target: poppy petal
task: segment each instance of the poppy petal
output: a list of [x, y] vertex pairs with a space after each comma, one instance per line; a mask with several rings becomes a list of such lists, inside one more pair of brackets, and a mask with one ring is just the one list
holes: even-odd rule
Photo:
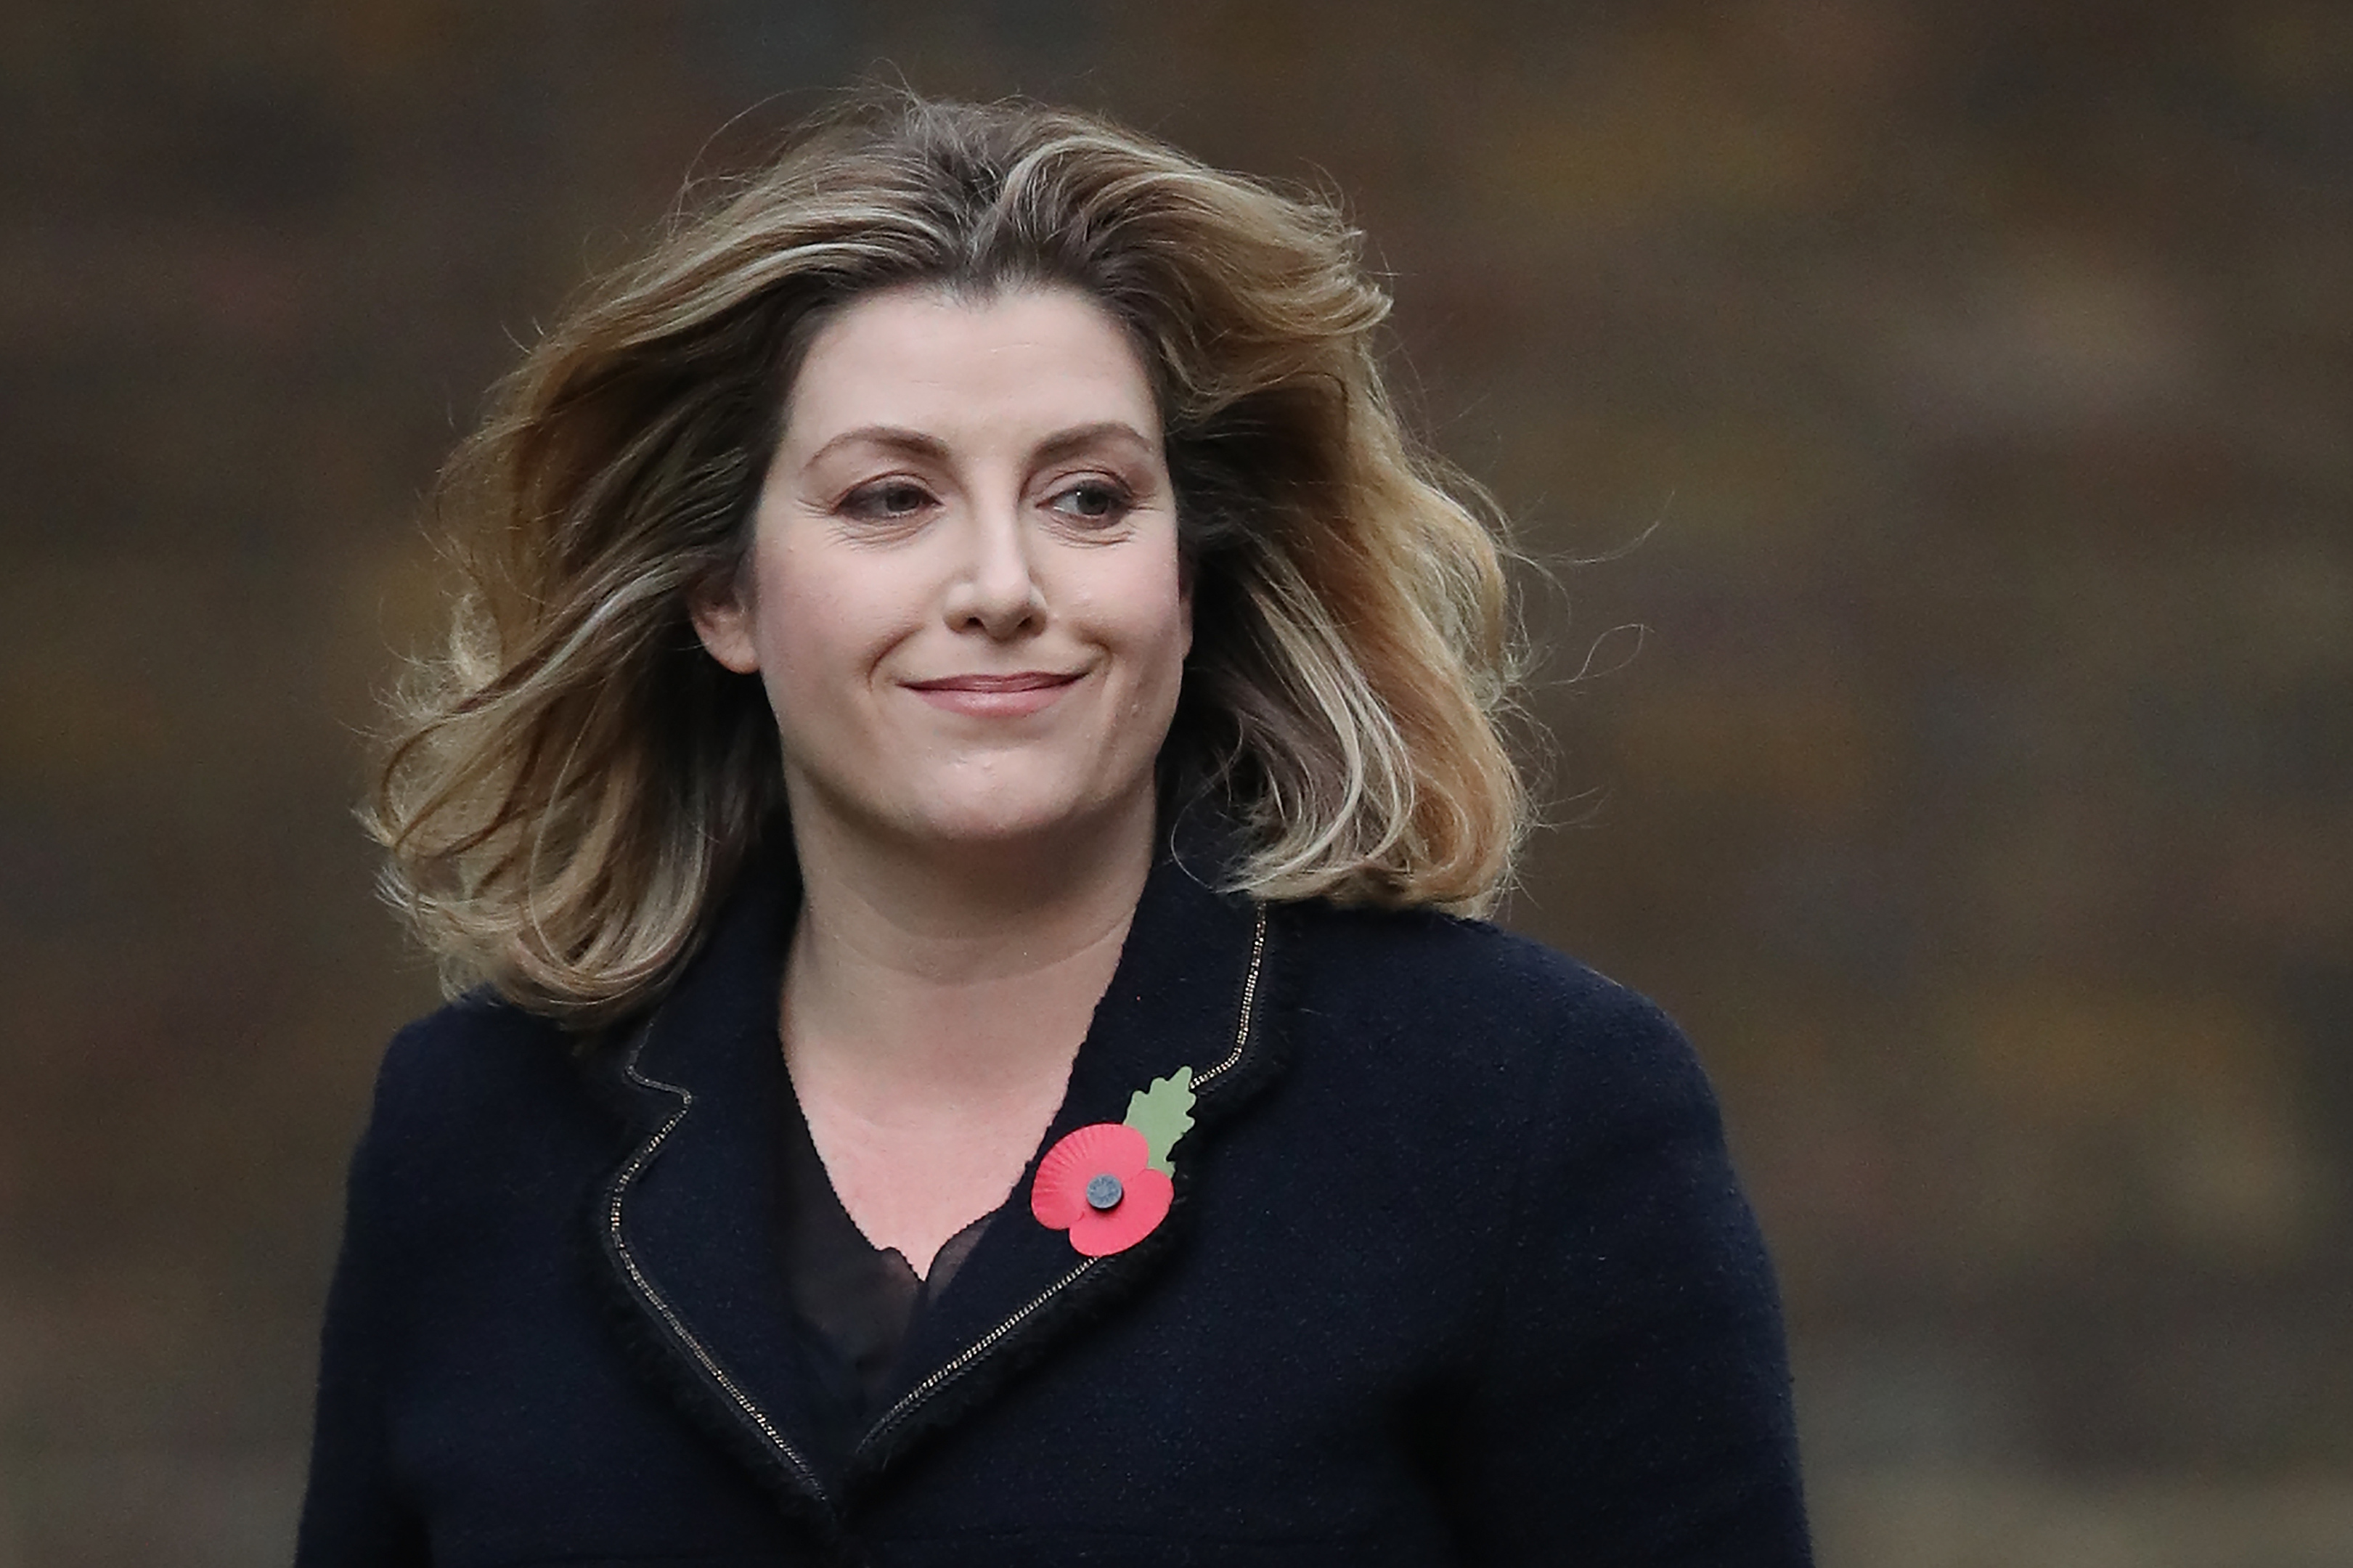
[[[1086, 1186], [1094, 1176], [1106, 1173], [1118, 1177], [1124, 1190], [1137, 1173], [1148, 1173], [1149, 1145], [1142, 1133], [1124, 1124], [1105, 1122], [1082, 1127], [1064, 1136], [1042, 1158], [1032, 1184], [1031, 1205], [1033, 1215], [1048, 1228], [1067, 1230], [1095, 1213], [1086, 1200]], [[1126, 1206], [1124, 1198], [1111, 1213]]]
[[1173, 1200], [1173, 1184], [1168, 1175], [1146, 1166], [1121, 1178], [1124, 1189], [1120, 1202], [1108, 1211], [1088, 1211], [1069, 1227], [1073, 1247], [1083, 1256], [1099, 1257], [1124, 1251], [1149, 1235], [1167, 1214]]

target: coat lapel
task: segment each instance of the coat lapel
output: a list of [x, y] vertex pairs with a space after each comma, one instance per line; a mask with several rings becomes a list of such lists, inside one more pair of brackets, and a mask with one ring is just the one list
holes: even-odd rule
[[596, 1222], [598, 1245], [617, 1293], [622, 1331], [641, 1368], [786, 1505], [831, 1532], [838, 1518], [806, 1445], [812, 1420], [779, 1254], [775, 1130], [788, 1091], [776, 1030], [783, 955], [799, 891], [788, 858], [765, 857], [747, 866], [717, 921], [710, 942], [649, 1020], [623, 1039], [607, 1065], [631, 1110], [632, 1149], [607, 1182]]
[[[974, 1411], [1011, 1375], [1148, 1279], [1184, 1240], [1194, 1167], [1213, 1153], [1215, 1130], [1278, 1070], [1270, 990], [1282, 968], [1281, 923], [1252, 901], [1210, 890], [1219, 847], [1197, 839], [1164, 857], [1151, 874], [1112, 980], [1073, 1064], [1067, 1094], [1037, 1152], [949, 1287], [917, 1319], [879, 1414], [852, 1453], [840, 1489], [854, 1497], [923, 1436]], [[810, 1405], [776, 1245], [774, 1131], [786, 1089], [776, 1030], [782, 957], [798, 893], [789, 865], [750, 867], [688, 975], [610, 1064], [635, 1110], [636, 1143], [606, 1186], [598, 1238], [639, 1356], [693, 1415], [790, 1506], [834, 1531], [840, 1509], [806, 1458]], [[1089, 1260], [1029, 1214], [1029, 1185], [1041, 1152], [1076, 1127], [1124, 1119], [1131, 1094], [1183, 1066], [1196, 1074], [1195, 1124], [1174, 1153], [1176, 1204], [1157, 1228], [1127, 1251]]]

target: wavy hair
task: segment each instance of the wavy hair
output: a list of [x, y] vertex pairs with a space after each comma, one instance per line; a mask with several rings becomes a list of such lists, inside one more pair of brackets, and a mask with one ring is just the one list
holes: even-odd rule
[[588, 1026], [650, 1001], [692, 952], [724, 885], [764, 833], [786, 831], [777, 731], [759, 682], [711, 660], [690, 628], [690, 598], [738, 569], [793, 376], [818, 327], [849, 300], [893, 285], [931, 284], [970, 294], [1033, 284], [1080, 289], [1122, 321], [1142, 351], [1157, 394], [1196, 622], [1181, 702], [1160, 761], [1165, 799], [1213, 796], [1241, 835], [1231, 885], [1257, 896], [1485, 910], [1508, 874], [1526, 822], [1525, 789], [1500, 731], [1521, 663], [1494, 516], [1475, 488], [1408, 442], [1382, 383], [1375, 338], [1390, 303], [1361, 267], [1358, 237], [1334, 205], [1224, 173], [1099, 118], [1028, 104], [972, 105], [893, 96], [839, 111], [673, 223], [649, 255], [593, 284], [498, 388], [490, 417], [453, 455], [434, 499], [463, 575], [446, 648], [411, 668], [364, 821], [387, 852], [384, 889], [440, 962], [451, 988], [486, 982], [523, 1006]]

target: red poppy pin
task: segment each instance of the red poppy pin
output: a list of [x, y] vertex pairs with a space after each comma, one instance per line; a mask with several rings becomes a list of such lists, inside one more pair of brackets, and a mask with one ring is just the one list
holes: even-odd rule
[[1192, 1069], [1182, 1068], [1133, 1095], [1124, 1121], [1082, 1126], [1062, 1138], [1043, 1156], [1032, 1184], [1032, 1214], [1048, 1228], [1067, 1230], [1076, 1251], [1092, 1258], [1125, 1250], [1150, 1234], [1168, 1213], [1173, 1198], [1171, 1148], [1192, 1127]]

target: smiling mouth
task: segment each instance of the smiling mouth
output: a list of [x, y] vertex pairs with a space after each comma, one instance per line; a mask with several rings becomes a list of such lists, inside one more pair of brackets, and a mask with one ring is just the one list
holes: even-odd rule
[[1007, 693], [1045, 690], [1074, 683], [1079, 678], [1079, 674], [1041, 671], [1029, 671], [1001, 675], [983, 674], [961, 675], [908, 683], [915, 690], [927, 692]]
[[964, 674], [907, 683], [909, 689], [933, 707], [976, 719], [1017, 719], [1038, 713], [1050, 707], [1080, 681], [1085, 672], [1025, 671], [1007, 674]]

